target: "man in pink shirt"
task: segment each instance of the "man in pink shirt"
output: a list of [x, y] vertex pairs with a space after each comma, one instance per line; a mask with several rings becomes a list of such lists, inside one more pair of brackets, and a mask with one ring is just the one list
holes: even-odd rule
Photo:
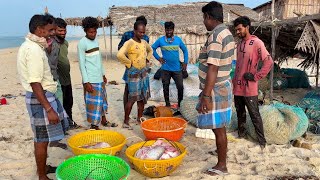
[[[239, 137], [245, 137], [246, 133], [245, 125], [246, 121], [246, 112], [245, 105], [248, 110], [254, 126], [258, 139], [261, 148], [263, 149], [266, 145], [266, 141], [264, 136], [263, 125], [261, 117], [259, 112], [258, 101], [258, 81], [263, 78], [267, 76], [273, 65], [273, 61], [263, 42], [259, 38], [255, 36], [250, 34], [249, 30], [251, 23], [249, 17], [244, 16], [237, 18], [234, 22], [234, 26], [237, 34], [241, 40], [237, 45], [237, 62], [236, 66], [235, 75], [233, 79], [233, 85], [234, 101], [237, 113], [239, 134]], [[258, 66], [260, 60], [263, 64], [262, 68], [259, 71]]]

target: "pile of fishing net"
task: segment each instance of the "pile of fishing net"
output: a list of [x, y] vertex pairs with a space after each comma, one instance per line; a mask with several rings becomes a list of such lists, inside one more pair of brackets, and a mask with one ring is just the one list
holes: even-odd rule
[[280, 70], [282, 74], [286, 75], [288, 78], [287, 77], [288, 84], [288, 88], [309, 88], [311, 87], [309, 81], [309, 79], [305, 71], [304, 71], [297, 69], [287, 68], [283, 68]]
[[[260, 112], [262, 119], [264, 127], [264, 132], [266, 140], [268, 144], [285, 144], [292, 140], [294, 140], [303, 135], [307, 131], [308, 127], [308, 118], [305, 114], [303, 110], [299, 107], [286, 105], [281, 103], [275, 102], [274, 104], [261, 106], [260, 108]], [[255, 129], [248, 114], [247, 116], [247, 132], [253, 139], [257, 139]]]
[[[195, 65], [191, 64], [187, 66], [188, 78], [187, 78], [183, 80], [184, 88], [184, 97], [197, 96], [200, 94], [201, 90], [198, 88], [199, 84], [198, 71], [198, 67]], [[156, 70], [160, 68], [159, 66], [153, 66], [151, 72], [149, 75], [150, 79], [150, 91], [151, 95], [150, 100], [155, 101], [164, 101], [163, 90], [162, 80], [157, 80], [153, 78], [153, 77], [156, 72]], [[178, 99], [178, 95], [176, 85], [173, 80], [172, 77], [170, 82], [169, 89], [169, 98], [171, 103], [176, 103]]]
[[320, 134], [320, 89], [309, 92], [305, 96], [297, 105], [304, 110], [306, 114], [310, 121], [309, 127], [309, 131], [316, 134]]
[[[184, 97], [184, 98], [181, 103], [180, 111], [182, 115], [188, 122], [196, 127], [197, 127], [197, 117], [198, 113], [196, 110], [196, 106], [198, 102], [198, 96], [192, 96], [190, 97]], [[227, 128], [227, 131], [230, 132], [236, 131], [238, 127], [237, 120], [236, 111], [233, 105], [232, 107], [232, 116], [231, 121]]]

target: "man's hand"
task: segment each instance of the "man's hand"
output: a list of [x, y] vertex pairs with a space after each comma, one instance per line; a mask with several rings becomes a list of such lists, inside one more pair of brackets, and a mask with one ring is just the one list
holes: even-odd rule
[[209, 98], [201, 97], [199, 104], [199, 105], [196, 110], [199, 112], [197, 113], [205, 114], [212, 110], [213, 106], [212, 105], [212, 98]]
[[165, 64], [166, 63], [164, 59], [162, 58], [160, 58], [159, 61], [161, 64]]
[[92, 93], [93, 92], [93, 88], [91, 84], [88, 82], [84, 84], [84, 87], [87, 92]]
[[182, 64], [182, 70], [185, 71], [187, 70], [187, 64], [183, 63]]
[[58, 114], [54, 111], [55, 110], [51, 108], [47, 113], [47, 117], [48, 117], [49, 124], [54, 124], [52, 125], [57, 124], [59, 123], [59, 118]]
[[244, 74], [244, 79], [248, 81], [254, 81], [254, 75], [252, 73], [248, 72]]
[[106, 77], [105, 76], [104, 74], [103, 76], [103, 80], [106, 85], [107, 83], [108, 82]]

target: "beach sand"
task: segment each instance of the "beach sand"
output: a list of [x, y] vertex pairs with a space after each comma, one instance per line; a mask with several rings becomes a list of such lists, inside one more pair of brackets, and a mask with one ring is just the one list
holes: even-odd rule
[[[236, 139], [228, 142], [228, 157], [227, 162], [230, 175], [223, 177], [211, 177], [202, 173], [203, 171], [217, 163], [217, 156], [210, 155], [208, 152], [216, 149], [215, 140], [196, 138], [194, 134], [196, 129], [189, 125], [181, 142], [187, 147], [188, 153], [180, 167], [168, 177], [163, 178], [163, 180], [202, 179], [228, 179], [232, 180], [241, 179], [257, 180], [258, 179], [271, 179], [277, 176], [304, 176], [309, 175], [320, 176], [320, 141], [317, 136], [311, 135], [307, 139], [302, 140], [313, 144], [311, 150], [300, 148], [296, 148], [289, 145], [268, 145], [265, 152], [262, 155], [260, 149], [256, 142], [242, 139]], [[0, 76], [0, 96], [6, 94], [10, 94], [14, 96], [13, 98], [7, 98], [8, 104], [0, 106], [0, 180], [12, 179], [17, 180], [36, 179], [36, 168], [33, 150], [33, 134], [31, 130], [30, 123], [24, 101], [24, 91], [18, 78], [16, 66], [16, 59], [18, 48], [0, 50], [0, 59], [1, 63]], [[115, 58], [116, 49], [119, 39], [113, 41], [114, 54], [113, 58], [109, 57], [104, 63], [106, 70], [106, 74], [109, 81], [115, 80], [121, 84], [117, 85], [108, 85], [107, 90], [108, 94], [109, 110], [108, 119], [121, 125], [116, 128], [103, 128], [117, 131], [128, 137], [137, 136], [144, 139], [144, 136], [140, 127], [135, 125], [133, 131], [126, 130], [121, 128], [124, 113], [122, 98], [124, 87], [123, 81], [121, 80], [124, 70], [124, 66], [119, 63]], [[74, 98], [73, 115], [76, 122], [84, 127], [88, 127], [85, 116], [85, 110], [79, 65], [77, 61], [76, 50], [77, 41], [71, 41], [69, 49], [69, 55], [71, 67], [71, 73]], [[71, 151], [53, 147], [48, 149], [48, 164], [56, 166], [72, 155]], [[284, 96], [285, 100], [293, 104], [299, 101], [308, 91], [304, 89], [292, 89], [284, 91], [276, 91], [275, 96]], [[128, 179], [149, 179], [131, 169], [130, 175]], [[139, 141], [138, 139], [131, 139], [126, 143], [130, 145]], [[124, 153], [126, 146], [118, 156], [127, 160]], [[132, 113], [132, 118], [136, 117], [136, 106], [135, 104]], [[84, 129], [69, 131], [69, 134], [72, 135]], [[100, 37], [101, 49], [104, 50], [103, 39]], [[55, 178], [55, 174], [50, 174], [49, 178]], [[158, 104], [155, 102], [149, 102], [147, 106], [153, 104]], [[196, 83], [194, 87], [199, 87]], [[65, 138], [62, 142], [66, 142]]]

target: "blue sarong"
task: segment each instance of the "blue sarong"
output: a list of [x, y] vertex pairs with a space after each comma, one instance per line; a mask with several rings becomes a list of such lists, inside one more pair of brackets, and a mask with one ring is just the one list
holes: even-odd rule
[[107, 97], [106, 91], [104, 85], [104, 83], [91, 83], [94, 89], [92, 93], [84, 92], [86, 93], [85, 98], [86, 108], [87, 118], [89, 122], [91, 122], [92, 125], [99, 125], [99, 124], [103, 115], [104, 117], [106, 113], [108, 108]]
[[[232, 107], [232, 86], [231, 82], [229, 80], [225, 81], [215, 85], [213, 89], [211, 94], [212, 98], [212, 103], [213, 109], [207, 113], [205, 114], [198, 114], [198, 127], [201, 129], [215, 129], [225, 127], [229, 124], [231, 120], [232, 110], [231, 105]], [[198, 102], [197, 108], [200, 104]], [[201, 97], [201, 94], [198, 96]]]

